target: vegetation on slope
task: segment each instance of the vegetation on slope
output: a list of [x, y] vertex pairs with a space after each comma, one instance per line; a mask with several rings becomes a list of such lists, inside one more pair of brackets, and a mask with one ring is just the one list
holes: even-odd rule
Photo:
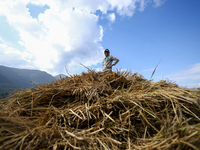
[[42, 71], [36, 70], [21, 69], [5, 67], [6, 66], [0, 66], [0, 94], [8, 92], [9, 93], [14, 91], [14, 90], [34, 87], [36, 86], [32, 83], [38, 83], [43, 84], [49, 82], [47, 81], [51, 82], [56, 80], [54, 77], [47, 73]]

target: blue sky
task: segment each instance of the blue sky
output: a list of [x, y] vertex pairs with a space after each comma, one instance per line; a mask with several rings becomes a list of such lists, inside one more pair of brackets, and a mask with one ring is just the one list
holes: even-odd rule
[[112, 55], [118, 58], [121, 61], [112, 69], [130, 69], [134, 72], [141, 74], [146, 78], [150, 79], [152, 73], [157, 64], [160, 63], [153, 77], [154, 81], [164, 79], [168, 79], [174, 81], [181, 86], [190, 88], [199, 87], [200, 81], [200, 9], [200, 0], [194, 0], [126, 0], [122, 1], [108, 0], [99, 0], [95, 1], [89, 0], [82, 0], [66, 1], [60, 0], [54, 1], [42, 0], [28, 1], [22, 0], [16, 1], [12, 0], [10, 1], [0, 2], [0, 65], [12, 67], [43, 70], [53, 75], [62, 73], [66, 74], [65, 66], [70, 74], [83, 72], [86, 69], [78, 64], [81, 63], [93, 69], [101, 69], [102, 65], [102, 59], [104, 58], [103, 51], [106, 48], [110, 49]]

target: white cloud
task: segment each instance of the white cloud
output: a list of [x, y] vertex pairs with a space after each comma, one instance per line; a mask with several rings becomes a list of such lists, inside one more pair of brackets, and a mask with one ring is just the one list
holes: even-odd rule
[[139, 10], [142, 11], [144, 11], [145, 7], [147, 2], [145, 0], [141, 0], [140, 6]]
[[115, 20], [115, 14], [114, 13], [110, 13], [110, 15], [109, 13], [107, 17], [108, 19], [112, 24]]
[[0, 36], [0, 41], [2, 41], [3, 43], [7, 43], [1, 38]]
[[197, 63], [188, 67], [190, 68], [186, 70], [182, 70], [177, 72], [170, 76], [173, 76], [173, 78], [179, 80], [183, 80], [187, 79], [196, 80], [200, 79], [200, 63]]
[[101, 72], [102, 69], [100, 68], [96, 68], [95, 71], [100, 72]]
[[32, 69], [35, 67], [31, 66], [30, 61], [32, 59], [32, 55], [30, 53], [26, 52], [22, 52], [12, 47], [7, 45], [8, 44], [0, 44], [0, 64], [2, 64], [6, 66], [9, 66], [14, 67], [15, 64], [19, 64], [18, 67], [21, 68], [28, 68]]
[[200, 88], [200, 82], [198, 83], [199, 82], [195, 83], [184, 84], [180, 87], [187, 88]]
[[182, 86], [185, 86], [191, 88], [198, 88], [200, 81], [200, 63], [195, 63], [197, 64], [194, 64], [188, 67], [189, 68], [185, 70], [181, 70], [179, 71], [174, 73], [167, 76], [165, 76], [171, 80], [174, 80], [179, 84]]
[[[122, 16], [127, 16], [131, 17], [138, 6], [140, 11], [143, 11], [148, 0], [125, 0], [121, 1], [111, 0], [58, 0], [8, 0], [4, 1], [0, 1], [0, 15], [6, 16], [9, 25], [19, 33], [20, 40], [19, 38], [18, 44], [22, 46], [24, 50], [19, 50], [5, 43], [1, 47], [1, 56], [6, 59], [1, 59], [1, 64], [13, 64], [17, 67], [24, 66], [36, 68], [54, 74], [63, 73], [65, 65], [71, 73], [81, 69], [79, 63], [82, 63], [87, 66], [95, 65], [101, 62], [103, 57], [102, 51], [103, 47], [98, 43], [102, 40], [103, 34], [103, 27], [98, 24], [99, 17], [94, 13], [98, 10], [102, 11], [102, 13], [108, 16], [107, 18], [112, 24], [115, 20], [116, 13]], [[29, 3], [41, 6], [48, 5], [49, 9], [38, 15], [38, 18], [32, 18], [28, 8], [26, 7]], [[156, 5], [161, 4], [161, 1], [155, 0]], [[108, 10], [110, 14], [107, 14]]]
[[18, 31], [21, 39], [18, 43], [22, 46], [24, 46], [26, 50], [22, 52], [16, 50], [14, 51], [19, 53], [12, 53], [20, 56], [20, 53], [31, 53], [33, 58], [35, 58], [31, 60], [32, 65], [39, 69], [47, 71], [53, 73], [59, 73], [63, 71], [66, 64], [69, 69], [69, 71], [73, 71], [74, 66], [81, 62], [86, 65], [90, 66], [99, 63], [102, 56], [101, 51], [103, 49], [98, 42], [102, 40], [103, 34], [103, 28], [97, 24], [98, 20], [98, 16], [94, 15], [89, 12], [77, 9], [73, 10], [70, 8], [63, 9], [63, 11], [56, 9], [61, 7], [59, 3], [47, 3], [50, 5], [50, 9], [46, 10], [44, 14], [40, 14], [37, 19], [33, 19], [28, 11], [26, 7], [27, 2], [17, 1], [9, 2], [11, 3], [7, 3], [7, 7], [12, 7], [6, 14], [9, 23], [14, 29]]
[[166, 0], [153, 0], [155, 4], [155, 7], [158, 7], [163, 4]]

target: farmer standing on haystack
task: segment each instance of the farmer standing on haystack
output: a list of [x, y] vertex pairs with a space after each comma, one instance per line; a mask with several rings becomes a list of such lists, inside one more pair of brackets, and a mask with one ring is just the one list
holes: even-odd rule
[[[119, 61], [120, 60], [116, 58], [111, 55], [110, 56], [110, 52], [109, 49], [105, 49], [104, 54], [105, 54], [105, 58], [103, 60], [103, 64], [102, 68], [103, 72], [112, 72], [112, 66], [115, 66]], [[113, 60], [114, 62], [112, 65]]]

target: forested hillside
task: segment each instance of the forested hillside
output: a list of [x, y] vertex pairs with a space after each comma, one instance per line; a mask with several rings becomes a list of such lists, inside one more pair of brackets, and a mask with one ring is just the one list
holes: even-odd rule
[[0, 66], [0, 94], [2, 93], [11, 92], [14, 90], [35, 87], [35, 86], [33, 83], [39, 84], [37, 83], [41, 84], [54, 81], [56, 80], [53, 76], [43, 71], [35, 70], [21, 69], [13, 68], [2, 66]]

